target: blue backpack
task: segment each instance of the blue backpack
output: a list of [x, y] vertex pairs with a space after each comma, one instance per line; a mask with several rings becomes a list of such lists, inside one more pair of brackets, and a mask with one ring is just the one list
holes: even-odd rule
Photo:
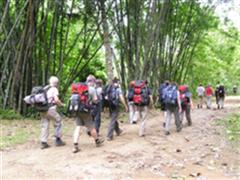
[[163, 89], [163, 99], [164, 103], [168, 104], [169, 105], [177, 105], [177, 97], [178, 99], [177, 87], [175, 86], [169, 85], [167, 88]]
[[162, 102], [164, 98], [164, 91], [163, 93], [164, 89], [165, 89], [170, 85], [165, 84], [167, 83], [162, 83], [159, 88], [158, 91], [159, 101]]

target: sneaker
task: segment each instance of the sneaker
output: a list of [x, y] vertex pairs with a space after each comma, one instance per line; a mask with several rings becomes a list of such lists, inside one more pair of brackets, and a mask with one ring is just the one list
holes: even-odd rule
[[145, 137], [145, 134], [141, 134], [141, 135], [138, 136], [140, 137]]
[[41, 149], [45, 149], [51, 147], [45, 142], [41, 142]]
[[133, 121], [132, 124], [137, 124], [137, 122], [135, 121]]
[[97, 138], [95, 141], [97, 147], [101, 146], [103, 144], [104, 140], [103, 138]]
[[166, 130], [165, 135], [170, 135], [170, 133], [171, 132], [167, 131]]
[[191, 126], [192, 124], [192, 122], [188, 122], [188, 126]]
[[64, 146], [66, 143], [61, 140], [60, 138], [56, 138], [55, 142], [55, 146]]
[[76, 153], [80, 151], [80, 149], [76, 146], [75, 145], [72, 151], [74, 153]]

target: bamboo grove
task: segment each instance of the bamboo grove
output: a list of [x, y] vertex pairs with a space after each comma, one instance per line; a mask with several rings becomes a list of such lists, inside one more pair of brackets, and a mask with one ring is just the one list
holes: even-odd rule
[[0, 5], [0, 88], [0, 104], [2, 109], [12, 108], [24, 115], [27, 111], [26, 107], [22, 100], [25, 95], [29, 94], [33, 86], [46, 84], [50, 75], [56, 75], [60, 78], [61, 86], [61, 94], [65, 95], [71, 83], [75, 81], [83, 81], [87, 74], [91, 73], [106, 80], [111, 80], [116, 72], [125, 89], [129, 81], [133, 79], [146, 79], [156, 87], [165, 79], [173, 80], [179, 82], [185, 82], [187, 77], [192, 75], [189, 71], [195, 62], [193, 57], [197, 45], [208, 29], [215, 27], [218, 21], [213, 14], [213, 6], [203, 5], [198, 1], [186, 0], [103, 0], [1, 0]]

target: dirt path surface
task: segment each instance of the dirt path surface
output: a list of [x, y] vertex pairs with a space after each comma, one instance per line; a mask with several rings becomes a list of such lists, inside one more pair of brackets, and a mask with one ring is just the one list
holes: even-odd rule
[[[240, 99], [229, 97], [224, 110], [217, 110], [195, 109], [192, 113], [193, 124], [190, 128], [185, 126], [181, 132], [177, 133], [173, 122], [170, 136], [165, 136], [162, 124], [162, 113], [153, 111], [149, 115], [146, 130], [147, 133], [145, 137], [138, 137], [139, 124], [134, 125], [122, 122], [121, 127], [125, 130], [125, 134], [116, 138], [110, 142], [106, 141], [102, 147], [96, 148], [92, 140], [86, 135], [84, 131], [80, 137], [80, 145], [81, 151], [76, 154], [72, 154], [72, 138], [71, 134], [65, 134], [63, 138], [68, 144], [63, 147], [55, 147], [51, 146], [49, 149], [41, 150], [36, 139], [33, 140], [9, 150], [2, 152], [3, 160], [3, 179], [196, 179], [201, 180], [210, 179], [240, 179], [240, 153], [238, 147], [227, 142], [222, 126], [217, 125], [216, 121], [225, 117], [234, 112], [239, 112], [239, 105]], [[104, 123], [102, 134], [106, 135], [106, 123]], [[64, 123], [67, 123], [74, 127], [73, 122], [69, 120]]]

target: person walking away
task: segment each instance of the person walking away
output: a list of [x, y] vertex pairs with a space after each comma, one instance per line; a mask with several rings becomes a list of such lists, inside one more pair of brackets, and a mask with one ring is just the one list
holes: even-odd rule
[[171, 83], [164, 91], [164, 101], [166, 105], [167, 113], [166, 122], [165, 131], [165, 135], [169, 135], [170, 133], [170, 126], [172, 113], [174, 115], [177, 132], [180, 132], [182, 128], [181, 122], [180, 119], [180, 114], [178, 113], [181, 113], [182, 109], [181, 110], [180, 94], [178, 90], [177, 84], [175, 83]]
[[66, 143], [61, 140], [62, 130], [62, 119], [60, 115], [57, 111], [57, 106], [64, 106], [64, 105], [59, 98], [59, 90], [58, 92], [59, 79], [55, 76], [51, 76], [49, 80], [49, 88], [46, 93], [48, 102], [51, 106], [48, 110], [47, 112], [40, 112], [41, 122], [41, 138], [40, 136], [41, 144], [41, 149], [44, 149], [49, 147], [48, 143], [47, 142], [49, 136], [49, 132], [50, 120], [52, 120], [54, 121], [55, 133], [55, 145], [58, 146], [62, 146]]
[[86, 83], [78, 83], [79, 100], [80, 100], [79, 112], [76, 118], [75, 119], [76, 123], [76, 127], [73, 135], [73, 139], [74, 147], [72, 152], [75, 153], [79, 152], [80, 148], [79, 150], [78, 144], [80, 132], [80, 127], [82, 126], [86, 127], [90, 134], [93, 138], [97, 147], [99, 147], [104, 141], [104, 139], [100, 138], [97, 136], [97, 132], [95, 127], [94, 118], [96, 115], [96, 105], [98, 101], [97, 94], [95, 87], [95, 77], [92, 75], [88, 75]]
[[150, 104], [153, 105], [153, 101], [151, 89], [148, 86], [148, 82], [145, 80], [136, 80], [134, 84], [133, 99], [135, 113], [133, 119], [136, 123], [139, 119], [141, 123], [140, 124], [139, 135], [140, 137], [144, 137], [145, 135], [146, 117], [147, 118], [148, 107]]
[[192, 124], [191, 113], [191, 109], [193, 109], [192, 97], [190, 96], [192, 96], [187, 85], [181, 85], [180, 87], [179, 85], [180, 98], [182, 110], [180, 114], [180, 120], [182, 125], [182, 123], [184, 118], [184, 114], [185, 114], [187, 122], [188, 122], [188, 126], [191, 126]]
[[124, 130], [120, 129], [118, 120], [119, 110], [119, 102], [120, 102], [124, 105], [126, 113], [127, 111], [128, 113], [128, 107], [126, 104], [120, 85], [119, 79], [115, 78], [114, 78], [112, 82], [108, 87], [106, 90], [106, 94], [105, 98], [108, 102], [109, 103], [110, 117], [111, 119], [109, 125], [107, 136], [107, 140], [109, 141], [113, 140], [113, 136], [115, 130], [116, 133], [118, 137], [120, 135], [124, 132], [122, 131]]
[[223, 109], [224, 107], [225, 92], [224, 86], [222, 85], [220, 85], [218, 89], [218, 109]]
[[160, 103], [161, 111], [163, 111], [164, 115], [163, 122], [163, 127], [165, 127], [167, 114], [166, 107], [166, 105], [164, 101], [164, 93], [163, 95], [164, 89], [168, 88], [168, 87], [170, 83], [167, 79], [165, 82], [161, 84], [158, 90], [158, 102]]
[[101, 79], [97, 79], [96, 82], [96, 91], [98, 99], [96, 107], [97, 108], [96, 111], [96, 115], [94, 119], [95, 123], [95, 127], [97, 132], [97, 135], [99, 135], [101, 123], [101, 115], [103, 103], [103, 87], [102, 89], [103, 83]]
[[135, 111], [134, 110], [134, 104], [133, 99], [134, 91], [134, 87], [135, 81], [131, 81], [129, 84], [129, 86], [126, 96], [128, 101], [129, 115], [129, 122], [132, 124], [136, 124], [136, 121], [133, 120]]
[[201, 85], [203, 84], [199, 84], [199, 87], [198, 85], [197, 90], [198, 100], [199, 98], [197, 107], [199, 108], [203, 108], [203, 101], [205, 90], [205, 88]]
[[213, 90], [210, 84], [206, 87], [205, 96], [206, 94], [207, 108], [207, 109], [211, 109], [212, 101]]
[[233, 88], [233, 94], [236, 95], [237, 93], [237, 85], [234, 85]]

